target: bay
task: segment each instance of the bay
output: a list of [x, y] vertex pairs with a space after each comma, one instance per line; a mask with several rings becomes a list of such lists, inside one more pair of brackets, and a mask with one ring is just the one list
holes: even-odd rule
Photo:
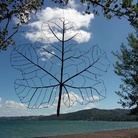
[[42, 136], [54, 136], [59, 135], [74, 134], [87, 133], [101, 131], [112, 130], [121, 129], [134, 128], [138, 128], [138, 122], [125, 122], [99, 121], [0, 121], [0, 138], [30, 138]]

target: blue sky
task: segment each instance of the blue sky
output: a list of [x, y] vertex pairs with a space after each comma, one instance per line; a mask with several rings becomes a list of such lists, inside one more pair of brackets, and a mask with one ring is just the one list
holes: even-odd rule
[[[115, 91], [119, 90], [119, 85], [121, 82], [120, 78], [114, 73], [114, 69], [112, 64], [115, 63], [116, 59], [111, 52], [118, 50], [122, 42], [127, 44], [126, 36], [133, 31], [134, 31], [125, 18], [119, 19], [115, 17], [110, 20], [105, 19], [102, 15], [100, 16], [94, 16], [93, 14], [85, 16], [81, 15], [82, 11], [82, 7], [74, 2], [70, 3], [70, 7], [65, 7], [64, 11], [59, 7], [55, 7], [55, 5], [49, 1], [49, 3], [44, 6], [41, 12], [37, 14], [37, 19], [31, 15], [31, 22], [25, 27], [21, 28], [20, 32], [15, 36], [16, 42], [17, 40], [17, 44], [33, 43], [37, 40], [38, 42], [38, 37], [43, 37], [40, 28], [44, 22], [52, 18], [60, 16], [60, 17], [64, 16], [66, 19], [70, 20], [76, 24], [78, 28], [78, 30], [81, 34], [81, 42], [78, 44], [85, 48], [95, 45], [98, 45], [102, 50], [106, 51], [107, 56], [111, 63], [107, 73], [102, 77], [106, 86], [106, 97], [104, 100], [86, 105], [80, 105], [76, 103], [70, 108], [62, 106], [61, 113], [71, 112], [85, 109], [96, 108], [106, 109], [123, 108], [117, 102], [119, 101], [119, 97], [115, 93]], [[49, 108], [39, 109], [27, 109], [20, 101], [18, 97], [15, 92], [14, 85], [15, 80], [23, 77], [20, 72], [12, 67], [10, 61], [10, 57], [12, 49], [13, 48], [9, 48], [5, 53], [4, 51], [0, 53], [0, 64], [1, 68], [0, 75], [0, 116], [11, 116], [34, 115], [47, 115], [51, 114], [56, 113], [56, 103]], [[14, 21], [19, 22], [15, 18]], [[35, 30], [35, 34], [31, 33]], [[76, 37], [76, 41], [78, 41], [77, 39]], [[55, 40], [50, 40], [53, 41]]]

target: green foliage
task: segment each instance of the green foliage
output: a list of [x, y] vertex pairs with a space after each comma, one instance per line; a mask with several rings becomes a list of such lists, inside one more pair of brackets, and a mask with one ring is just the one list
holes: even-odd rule
[[136, 32], [136, 35], [132, 34], [129, 34], [127, 40], [128, 40], [128, 44], [129, 48], [128, 48], [122, 44], [120, 48], [120, 52], [113, 52], [113, 54], [117, 57], [118, 61], [114, 64], [115, 72], [118, 76], [120, 76], [123, 83], [120, 86], [121, 91], [117, 91], [116, 93], [121, 97], [121, 99], [119, 103], [122, 104], [123, 107], [127, 107], [132, 108], [131, 113], [137, 115], [138, 115], [138, 36]]
[[[38, 10], [42, 8], [41, 7], [43, 4], [44, 0], [11, 0], [1, 0], [0, 3], [0, 22], [2, 25], [0, 27], [0, 50], [6, 50], [9, 45], [14, 45], [15, 43], [14, 39], [13, 41], [13, 36], [17, 33], [18, 29], [20, 26], [25, 24], [28, 23], [29, 19], [29, 17], [30, 13], [34, 13]], [[15, 17], [17, 18], [19, 22], [14, 26], [12, 26], [10, 22], [13, 17]]]
[[[99, 6], [102, 10], [104, 15], [107, 19], [110, 19], [115, 16], [119, 18], [123, 17], [123, 16], [128, 19], [132, 26], [133, 25], [137, 25], [138, 23], [138, 2], [137, 2], [134, 0], [123, 0], [117, 1], [119, 0], [100, 0], [96, 1], [90, 0], [86, 0], [87, 3], [91, 3], [87, 5], [91, 5], [92, 9], [91, 7], [92, 13], [93, 11], [96, 15], [98, 13], [99, 15], [99, 8], [98, 10]], [[91, 8], [87, 9], [88, 10]]]
[[[87, 5], [86, 12], [85, 10], [86, 14], [94, 13], [96, 15], [100, 15], [100, 11], [102, 10], [104, 16], [108, 19], [110, 19], [115, 16], [119, 18], [123, 17], [127, 18], [130, 23], [134, 26], [138, 26], [138, 4], [137, 0], [80, 0], [81, 3]], [[63, 4], [61, 3], [68, 4], [69, 0], [51, 0], [54, 1], [56, 3]]]

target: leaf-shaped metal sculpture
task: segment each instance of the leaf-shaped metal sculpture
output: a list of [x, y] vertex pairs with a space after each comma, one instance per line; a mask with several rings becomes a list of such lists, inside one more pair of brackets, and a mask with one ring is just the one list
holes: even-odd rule
[[82, 48], [77, 46], [77, 41], [81, 38], [81, 34], [78, 33], [76, 25], [68, 20], [64, 18], [56, 18], [58, 19], [53, 19], [42, 25], [42, 31], [45, 37], [46, 38], [40, 38], [34, 45], [30, 44], [15, 46], [15, 47], [11, 54], [11, 63], [13, 67], [21, 72], [23, 78], [15, 81], [15, 90], [21, 102], [27, 104], [29, 108], [47, 108], [53, 104], [57, 99], [57, 116], [60, 112], [61, 101], [68, 107], [73, 106], [74, 102], [78, 102], [82, 104], [86, 104], [92, 102], [99, 101], [105, 98], [105, 94], [106, 90], [104, 83], [100, 78], [107, 70], [110, 63], [106, 56], [106, 53], [101, 50], [98, 46], [91, 46], [88, 50], [82, 51]]

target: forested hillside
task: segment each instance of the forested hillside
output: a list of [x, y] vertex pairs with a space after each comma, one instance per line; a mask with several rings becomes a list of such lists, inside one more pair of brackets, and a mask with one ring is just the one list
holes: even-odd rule
[[119, 109], [109, 110], [101, 109], [93, 108], [95, 109], [84, 110], [71, 113], [63, 114], [62, 114], [59, 116], [54, 115], [46, 116], [36, 116], [20, 117], [1, 117], [0, 120], [8, 120], [6, 119], [11, 120], [38, 120], [42, 121], [47, 120], [79, 120], [96, 121], [136, 121], [137, 119], [137, 117], [135, 116], [131, 116], [129, 115], [130, 111], [131, 110], [123, 109]]

